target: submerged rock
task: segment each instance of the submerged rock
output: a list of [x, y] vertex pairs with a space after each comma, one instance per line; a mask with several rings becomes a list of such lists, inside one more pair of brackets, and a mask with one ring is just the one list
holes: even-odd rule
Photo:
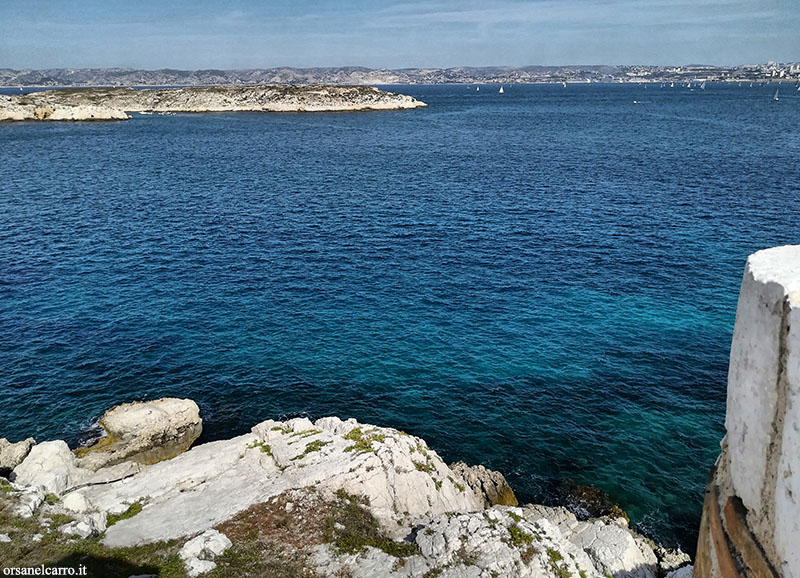
[[607, 493], [593, 486], [582, 484], [577, 484], [564, 480], [557, 490], [560, 499], [566, 506], [571, 511], [580, 519], [606, 517], [610, 519], [617, 519], [629, 524], [629, 518], [626, 512], [619, 507]]
[[141, 464], [150, 464], [174, 457], [188, 449], [202, 432], [202, 422], [197, 404], [190, 399], [162, 398], [154, 401], [128, 403], [117, 406], [105, 413], [99, 421], [106, 433], [106, 437], [102, 438], [92, 446], [77, 451], [80, 466], [94, 471], [126, 461], [131, 461]]

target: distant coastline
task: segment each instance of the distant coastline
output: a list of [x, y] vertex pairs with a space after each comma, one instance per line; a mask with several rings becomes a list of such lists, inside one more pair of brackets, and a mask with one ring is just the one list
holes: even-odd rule
[[49, 88], [58, 87], [204, 86], [221, 85], [298, 84], [351, 85], [456, 84], [497, 83], [514, 84], [581, 83], [706, 82], [800, 82], [800, 62], [778, 63], [768, 63], [727, 67], [707, 65], [660, 66], [640, 65], [615, 66], [601, 65], [549, 66], [375, 69], [362, 67], [295, 68], [285, 67], [262, 69], [221, 70], [211, 69], [190, 71], [173, 69], [143, 70], [124, 68], [17, 70], [5, 68], [0, 70], [0, 87], [8, 88], [25, 87]]

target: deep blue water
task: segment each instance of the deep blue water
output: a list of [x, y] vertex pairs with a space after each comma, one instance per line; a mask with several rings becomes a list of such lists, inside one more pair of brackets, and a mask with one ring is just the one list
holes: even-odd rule
[[745, 256], [767, 246], [798, 242], [800, 205], [800, 94], [785, 86], [780, 102], [772, 102], [773, 87], [711, 86], [705, 91], [634, 86], [509, 86], [501, 97], [495, 87], [417, 86], [399, 89], [431, 104], [424, 110], [372, 113], [137, 116], [126, 123], [1, 125], [0, 137], [0, 436], [76, 439], [109, 406], [125, 401], [177, 394], [199, 401], [208, 439], [226, 437], [270, 417], [334, 414], [391, 426], [425, 437], [446, 459], [481, 463], [504, 472], [523, 500], [549, 501], [559, 480], [590, 483], [610, 493], [642, 528], [692, 549], [707, 471], [717, 454], [723, 427], [727, 357]]

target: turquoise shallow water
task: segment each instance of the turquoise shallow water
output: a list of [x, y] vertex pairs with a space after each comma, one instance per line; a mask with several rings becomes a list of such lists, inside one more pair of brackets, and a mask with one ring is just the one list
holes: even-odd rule
[[641, 528], [692, 550], [706, 475], [723, 432], [726, 367], [738, 289], [746, 254], [767, 246], [798, 242], [800, 205], [800, 100], [790, 94], [773, 104], [771, 87], [709, 87], [706, 92], [634, 86], [507, 86], [503, 96], [486, 86], [479, 94], [462, 85], [401, 88], [432, 105], [426, 110], [376, 113], [137, 116], [126, 123], [1, 125], [0, 142], [0, 436], [69, 439], [72, 443], [106, 408], [124, 401], [177, 394], [198, 400], [205, 419], [205, 440], [230, 436], [263, 419], [298, 415], [354, 417], [421, 435], [448, 460], [463, 459], [504, 471], [523, 500], [551, 501], [563, 480], [594, 484], [617, 499]]

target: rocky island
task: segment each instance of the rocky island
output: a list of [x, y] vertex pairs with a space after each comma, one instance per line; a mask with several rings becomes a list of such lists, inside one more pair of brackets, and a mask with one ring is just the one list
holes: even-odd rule
[[409, 96], [380, 90], [369, 86], [288, 86], [266, 85], [262, 86], [228, 86], [146, 89], [120, 88], [89, 88], [50, 90], [20, 95], [0, 96], [0, 121], [46, 120], [55, 121], [124, 120], [130, 118], [129, 113], [226, 112], [312, 112], [390, 110], [421, 108], [428, 105]]

